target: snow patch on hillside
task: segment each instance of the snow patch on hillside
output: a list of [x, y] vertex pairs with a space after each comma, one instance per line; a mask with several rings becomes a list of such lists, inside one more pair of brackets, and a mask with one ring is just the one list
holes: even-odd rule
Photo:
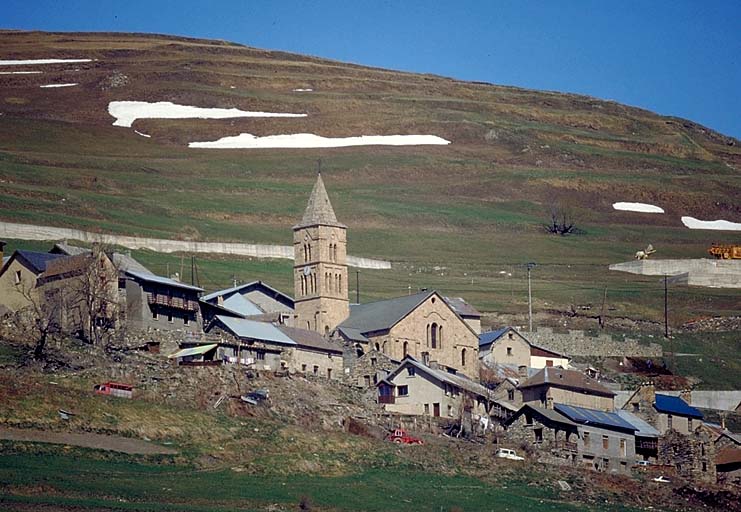
[[58, 88], [69, 87], [78, 85], [78, 83], [64, 83], [60, 84], [50, 84], [38, 86], [41, 88]]
[[20, 75], [31, 74], [40, 74], [43, 72], [41, 71], [2, 71], [1, 73], [0, 71], [0, 75], [11, 75], [16, 74]]
[[313, 92], [313, 89], [311, 88], [297, 88], [292, 90], [294, 91], [292, 92]]
[[447, 145], [451, 142], [434, 135], [403, 135], [347, 137], [341, 138], [329, 138], [307, 133], [268, 136], [260, 137], [247, 133], [243, 133], [237, 136], [224, 137], [215, 141], [203, 142], [191, 142], [188, 146], [192, 148], [252, 149], [265, 148], [327, 148], [372, 145], [389, 145], [394, 146], [417, 145]]
[[140, 132], [136, 130], [133, 131], [136, 133], [136, 134], [146, 138], [151, 138], [151, 135]]
[[664, 213], [663, 209], [657, 206], [649, 204], [644, 203], [626, 202], [617, 202], [612, 205], [615, 210], [628, 211], [647, 213]]
[[115, 118], [114, 126], [131, 127], [135, 119], [184, 119], [188, 118], [209, 119], [216, 119], [246, 117], [306, 117], [307, 114], [281, 113], [243, 111], [235, 108], [205, 108], [176, 104], [169, 102], [157, 102], [153, 103], [140, 101], [114, 101], [109, 103], [108, 110], [109, 114]]
[[5, 65], [9, 66], [14, 65], [40, 65], [47, 64], [68, 63], [72, 63], [91, 62], [93, 59], [35, 59], [31, 60], [0, 60], [0, 65]]
[[691, 229], [716, 230], [737, 231], [741, 231], [741, 223], [737, 223], [724, 220], [704, 221], [688, 216], [683, 216], [681, 220], [685, 226]]

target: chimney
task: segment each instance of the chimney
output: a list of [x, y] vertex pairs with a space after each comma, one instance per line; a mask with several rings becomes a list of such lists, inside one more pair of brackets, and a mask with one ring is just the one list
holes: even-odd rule
[[689, 388], [684, 388], [686, 389], [681, 390], [679, 395], [681, 399], [689, 405], [691, 405], [691, 389]]
[[655, 386], [653, 381], [647, 381], [642, 383], [639, 389], [639, 395], [640, 399], [650, 404], [655, 403]]
[[0, 241], [0, 265], [2, 264], [2, 260], [4, 257], [4, 248], [7, 244], [5, 241], [1, 240]]
[[223, 306], [224, 302], [224, 299], [222, 295], [219, 295], [217, 298], [217, 303], [219, 306]]

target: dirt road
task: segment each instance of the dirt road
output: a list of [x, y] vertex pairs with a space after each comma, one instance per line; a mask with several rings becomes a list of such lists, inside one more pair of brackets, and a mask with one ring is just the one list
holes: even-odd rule
[[18, 441], [36, 442], [60, 444], [115, 451], [131, 454], [174, 454], [178, 452], [173, 449], [142, 440], [92, 433], [74, 433], [52, 432], [36, 430], [17, 429], [0, 427], [0, 439]]

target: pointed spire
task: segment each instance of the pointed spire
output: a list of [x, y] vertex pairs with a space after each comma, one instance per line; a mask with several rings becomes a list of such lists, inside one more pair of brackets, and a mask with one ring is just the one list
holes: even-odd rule
[[314, 186], [300, 225], [304, 226], [320, 224], [327, 225], [340, 225], [336, 217], [324, 185], [320, 171], [317, 175], [317, 180]]

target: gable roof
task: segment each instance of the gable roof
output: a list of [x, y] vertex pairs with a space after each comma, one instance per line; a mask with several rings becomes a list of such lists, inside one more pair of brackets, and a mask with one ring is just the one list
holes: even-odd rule
[[224, 328], [236, 336], [240, 338], [251, 340], [276, 343], [284, 345], [298, 345], [295, 341], [271, 323], [262, 322], [220, 315], [214, 317]]
[[492, 399], [491, 391], [487, 388], [476, 382], [462, 375], [449, 373], [445, 371], [429, 367], [418, 361], [414, 357], [407, 355], [402, 360], [398, 367], [391, 372], [384, 380], [391, 384], [392, 379], [408, 366], [413, 366], [418, 370], [431, 376], [437, 380], [463, 389], [487, 399]]
[[[248, 283], [243, 284], [230, 288], [216, 291], [203, 296], [199, 299], [202, 303], [206, 303], [217, 308], [242, 317], [262, 315], [266, 313], [273, 313], [266, 311], [258, 304], [243, 295], [254, 290], [258, 290], [271, 299], [276, 301], [284, 305], [289, 309], [294, 309], [294, 299], [286, 294], [272, 287], [261, 281], [253, 281]], [[223, 298], [223, 304], [218, 304], [219, 297]]]
[[655, 394], [655, 400], [654, 407], [659, 412], [702, 419], [703, 415], [699, 410], [687, 404], [682, 398], [674, 396], [661, 394]]
[[494, 343], [502, 337], [507, 332], [512, 331], [530, 346], [531, 351], [531, 355], [548, 357], [551, 356], [555, 356], [562, 358], [571, 359], [568, 355], [556, 351], [548, 348], [541, 345], [537, 345], [528, 339], [514, 327], [506, 326], [495, 330], [486, 332], [479, 334], [479, 347], [485, 347]]
[[587, 425], [592, 425], [604, 428], [628, 431], [632, 433], [639, 429], [622, 418], [616, 412], [608, 412], [569, 405], [555, 403], [554, 409], [576, 423]]
[[[150, 274], [153, 273], [128, 254], [113, 252], [108, 254], [116, 269], [120, 272], [125, 272], [128, 270]], [[62, 254], [73, 256], [82, 254], [91, 253], [91, 249], [71, 245], [65, 242], [57, 242], [49, 252], [55, 254]]]
[[10, 257], [18, 259], [33, 272], [38, 275], [46, 270], [47, 263], [54, 260], [62, 258], [67, 258], [68, 256], [60, 254], [54, 254], [30, 251], [22, 250], [16, 250], [14, 254]]
[[464, 317], [472, 317], [479, 318], [483, 315], [479, 311], [461, 297], [443, 297], [443, 299], [459, 316]]
[[294, 229], [302, 227], [321, 224], [322, 225], [345, 227], [344, 225], [338, 222], [328, 196], [320, 173], [318, 173], [317, 178], [309, 199], [307, 206], [300, 224], [294, 227]]
[[351, 305], [349, 317], [340, 324], [339, 328], [352, 328], [363, 334], [370, 332], [388, 330], [405, 317], [428, 298], [437, 292], [431, 291], [425, 291], [416, 294], [378, 301], [370, 303]]
[[551, 367], [545, 367], [532, 377], [520, 385], [520, 389], [544, 385], [551, 385], [557, 387], [590, 392], [588, 393], [609, 397], [614, 397], [616, 393], [604, 387], [596, 381], [577, 371], [563, 369]]
[[39, 282], [40, 284], [69, 277], [83, 274], [87, 268], [94, 264], [92, 260], [92, 253], [78, 253], [77, 255], [58, 258], [47, 261], [45, 271], [39, 275]]
[[546, 419], [551, 422], [556, 423], [570, 427], [571, 430], [577, 430], [578, 425], [565, 416], [553, 410], [530, 404], [524, 404], [515, 414], [505, 420], [504, 424], [509, 425], [522, 415], [529, 411], [534, 415]]
[[321, 351], [342, 354], [343, 350], [340, 346], [325, 339], [322, 335], [317, 332], [304, 329], [288, 327], [281, 325], [276, 327], [291, 339], [299, 346]]
[[508, 331], [513, 328], [509, 327], [503, 327], [496, 330], [484, 332], [479, 335], [479, 346], [485, 346], [491, 344], [498, 339]]
[[154, 283], [195, 291], [203, 291], [202, 288], [186, 284], [176, 280], [152, 274], [130, 270], [126, 270], [125, 274], [141, 281]]

